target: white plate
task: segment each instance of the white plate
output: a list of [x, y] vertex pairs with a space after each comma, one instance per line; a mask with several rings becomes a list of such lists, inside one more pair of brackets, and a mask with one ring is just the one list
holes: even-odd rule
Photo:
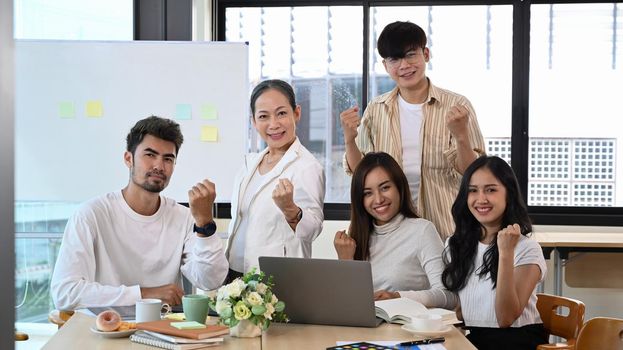
[[429, 337], [437, 336], [445, 334], [451, 331], [453, 327], [449, 325], [445, 325], [441, 330], [435, 331], [424, 331], [416, 329], [410, 324], [406, 324], [401, 327], [404, 330], [420, 336]]
[[90, 329], [92, 332], [106, 338], [121, 338], [128, 337], [135, 332], [136, 332], [137, 329], [132, 329], [125, 331], [121, 331], [105, 332], [97, 330], [95, 326], [92, 326]]

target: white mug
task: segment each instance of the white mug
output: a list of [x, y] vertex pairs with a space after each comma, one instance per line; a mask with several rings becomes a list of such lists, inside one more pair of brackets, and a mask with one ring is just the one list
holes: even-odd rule
[[161, 318], [161, 313], [163, 309], [166, 310], [167, 313], [171, 311], [171, 307], [166, 303], [163, 304], [160, 299], [141, 299], [136, 302], [136, 322], [144, 322], [160, 320]]
[[411, 324], [413, 329], [420, 331], [427, 332], [431, 332], [438, 331], [442, 329], [444, 325], [442, 319], [440, 315], [430, 314], [419, 314], [411, 317]]

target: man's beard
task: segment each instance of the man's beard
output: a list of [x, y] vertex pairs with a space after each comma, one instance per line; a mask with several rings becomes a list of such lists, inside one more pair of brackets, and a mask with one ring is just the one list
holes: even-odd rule
[[[150, 171], [145, 174], [145, 180], [141, 183], [136, 180], [136, 176], [134, 167], [131, 171], [131, 176], [133, 183], [140, 187], [149, 192], [155, 193], [159, 193], [164, 190], [167, 185], [167, 177], [163, 173], [153, 172], [155, 171]], [[152, 183], [147, 180], [154, 173], [164, 177], [160, 183]]]

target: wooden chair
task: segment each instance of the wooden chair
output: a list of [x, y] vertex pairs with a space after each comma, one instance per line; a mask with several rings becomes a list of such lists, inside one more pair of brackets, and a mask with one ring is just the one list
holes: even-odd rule
[[601, 317], [597, 317], [588, 321], [581, 330], [577, 338], [576, 346], [576, 350], [623, 350], [623, 319]]
[[[566, 342], [560, 343], [543, 344], [538, 346], [536, 350], [563, 349], [574, 350], [577, 336], [584, 322], [585, 308], [585, 304], [580, 301], [564, 297], [541, 293], [537, 293], [538, 298], [536, 305], [545, 328], [549, 334], [565, 338]], [[558, 307], [569, 308], [569, 313], [565, 316], [558, 313]]]
[[57, 310], [55, 309], [50, 312], [48, 316], [48, 320], [52, 323], [57, 325], [59, 329], [63, 326], [66, 321], [74, 314], [74, 311], [67, 311]]

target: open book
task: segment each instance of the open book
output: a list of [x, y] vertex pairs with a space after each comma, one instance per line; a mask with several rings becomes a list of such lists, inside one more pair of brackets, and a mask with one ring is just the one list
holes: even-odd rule
[[419, 314], [436, 314], [441, 316], [444, 324], [453, 324], [462, 322], [456, 318], [456, 314], [455, 311], [438, 308], [427, 309], [424, 305], [412, 299], [406, 298], [397, 298], [393, 299], [375, 301], [375, 306], [376, 316], [389, 323], [407, 324], [411, 322], [411, 316]]

